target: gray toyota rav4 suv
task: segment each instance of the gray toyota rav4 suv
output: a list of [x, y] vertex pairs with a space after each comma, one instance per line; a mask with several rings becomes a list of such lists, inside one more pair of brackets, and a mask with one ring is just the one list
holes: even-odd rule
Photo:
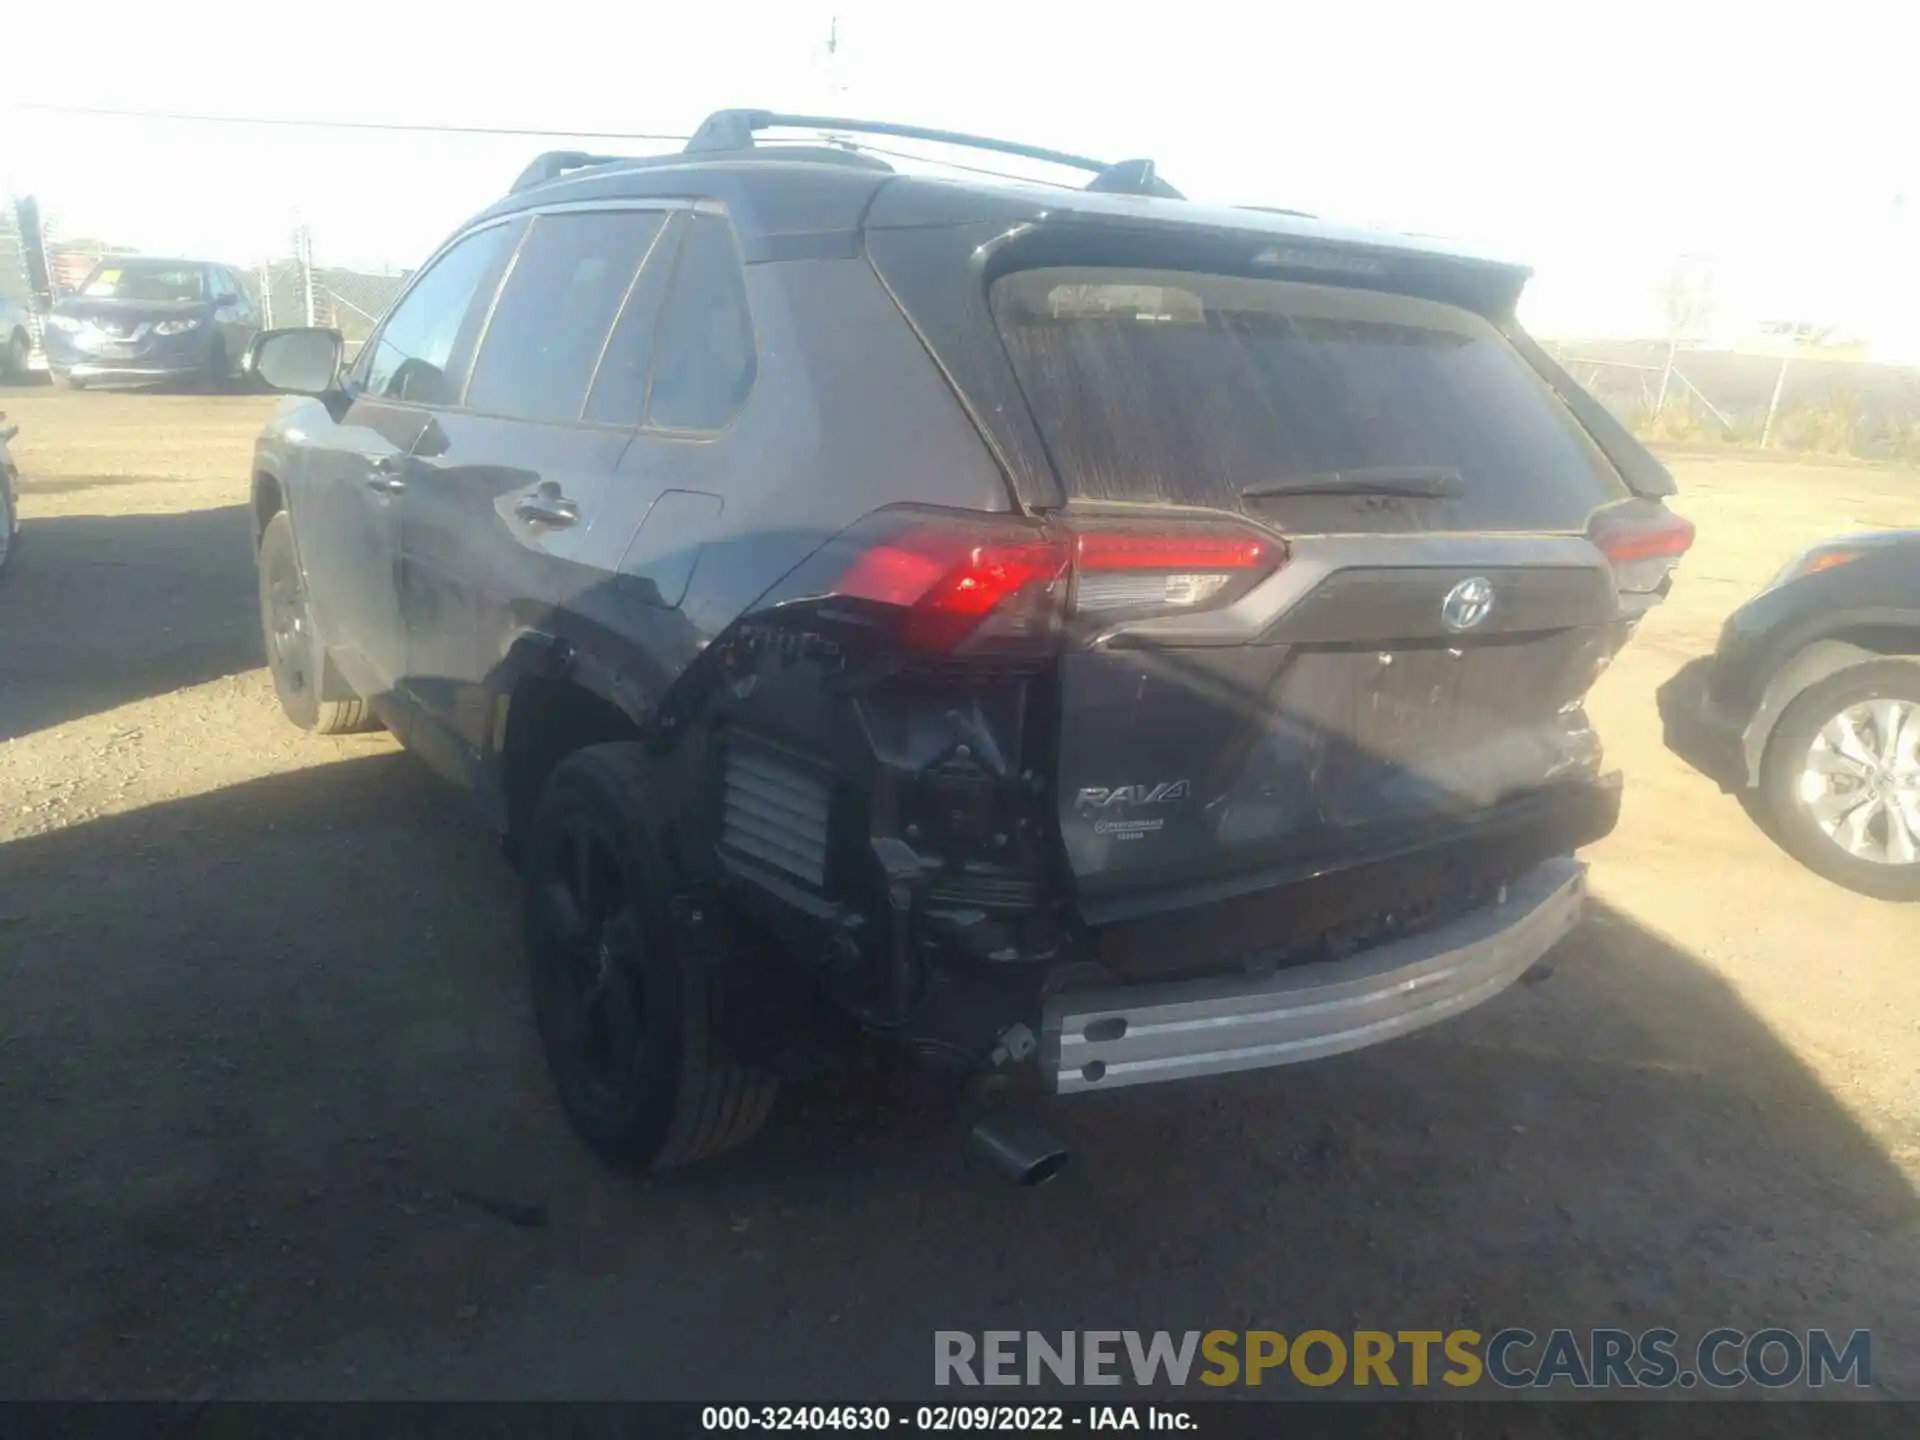
[[[1296, 214], [1189, 204], [1144, 161], [1115, 163], [882, 122], [722, 111], [679, 154], [637, 159], [548, 154], [423, 265], [349, 366], [332, 331], [269, 332], [248, 356], [257, 379], [291, 396], [258, 441], [253, 484], [261, 612], [277, 694], [294, 723], [327, 733], [378, 723], [473, 796], [523, 873], [532, 1002], [560, 1101], [585, 1140], [609, 1159], [660, 1168], [716, 1153], [756, 1131], [781, 1080], [829, 1064], [864, 1033], [972, 1082], [959, 1093], [1086, 1092], [1286, 1063], [1365, 1046], [1467, 1009], [1513, 982], [1579, 920], [1584, 879], [1574, 852], [1614, 827], [1619, 796], [1581, 702], [1692, 541], [1666, 472], [1515, 324], [1525, 270], [1426, 241], [1345, 230]], [[1084, 188], [898, 175], [854, 138], [871, 133], [964, 144], [1091, 172]], [[1025, 1111], [1002, 1100], [975, 1135], [1017, 1178], [1044, 1179], [1064, 1158]], [[769, 144], [762, 130], [830, 130], [831, 143]]]

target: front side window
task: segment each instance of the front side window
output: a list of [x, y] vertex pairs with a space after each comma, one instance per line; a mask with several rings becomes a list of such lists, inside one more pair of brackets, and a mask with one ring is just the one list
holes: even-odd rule
[[476, 291], [491, 269], [508, 234], [505, 226], [495, 225], [468, 235], [440, 256], [399, 302], [373, 342], [361, 373], [363, 390], [378, 397], [435, 405], [453, 403], [445, 371]]
[[728, 223], [717, 215], [695, 215], [681, 246], [672, 287], [663, 308], [656, 336], [647, 420], [651, 426], [681, 430], [720, 429], [745, 400], [757, 371], [757, 353], [741, 261]]
[[[475, 411], [555, 423], [579, 419], [607, 338], [634, 286], [637, 272], [662, 230], [664, 216], [657, 212], [624, 210], [552, 214], [538, 217], [515, 259], [489, 321], [464, 402]], [[638, 421], [637, 407], [626, 423]]]

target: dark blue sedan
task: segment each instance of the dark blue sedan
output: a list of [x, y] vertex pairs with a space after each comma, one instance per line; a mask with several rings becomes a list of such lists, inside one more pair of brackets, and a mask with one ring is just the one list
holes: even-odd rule
[[116, 256], [101, 260], [77, 292], [58, 301], [46, 322], [44, 344], [50, 369], [77, 389], [95, 382], [146, 384], [167, 381], [190, 381], [212, 391], [233, 379], [259, 322], [255, 305], [229, 268], [204, 261]]

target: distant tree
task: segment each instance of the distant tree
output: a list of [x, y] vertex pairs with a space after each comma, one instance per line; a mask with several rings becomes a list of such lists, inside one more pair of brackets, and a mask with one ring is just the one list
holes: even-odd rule
[[1657, 292], [1668, 338], [1674, 340], [1699, 338], [1714, 310], [1712, 272], [1698, 257], [1683, 257], [1673, 268]]

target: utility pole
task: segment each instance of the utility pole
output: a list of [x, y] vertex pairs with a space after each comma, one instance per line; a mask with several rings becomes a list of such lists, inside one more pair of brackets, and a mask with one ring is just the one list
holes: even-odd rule
[[295, 234], [296, 257], [301, 276], [305, 324], [310, 327], [317, 325], [317, 314], [310, 228], [302, 222], [297, 224]]
[[1663, 414], [1666, 407], [1670, 385], [1674, 372], [1678, 341], [1677, 329], [1670, 332], [1658, 393], [1653, 412], [1656, 419]]
[[[1781, 400], [1792, 352], [1790, 347], [1783, 356], [1770, 400], [1759, 443], [1762, 449], [1768, 448], [1772, 431]], [[1792, 346], [1793, 340], [1789, 336], [1788, 345]]]
[[1682, 338], [1691, 338], [1691, 332], [1705, 317], [1709, 304], [1707, 294], [1708, 281], [1700, 257], [1688, 255], [1680, 257], [1671, 272], [1664, 294], [1668, 341], [1654, 412], [1656, 418], [1665, 411], [1675, 373], [1678, 344]]
[[271, 261], [263, 256], [258, 265], [258, 283], [260, 294], [260, 310], [264, 328], [274, 328]]
[[840, 52], [838, 36], [838, 16], [830, 17], [829, 32], [825, 45], [824, 76], [829, 112], [833, 111], [846, 88], [841, 72], [839, 56]]

